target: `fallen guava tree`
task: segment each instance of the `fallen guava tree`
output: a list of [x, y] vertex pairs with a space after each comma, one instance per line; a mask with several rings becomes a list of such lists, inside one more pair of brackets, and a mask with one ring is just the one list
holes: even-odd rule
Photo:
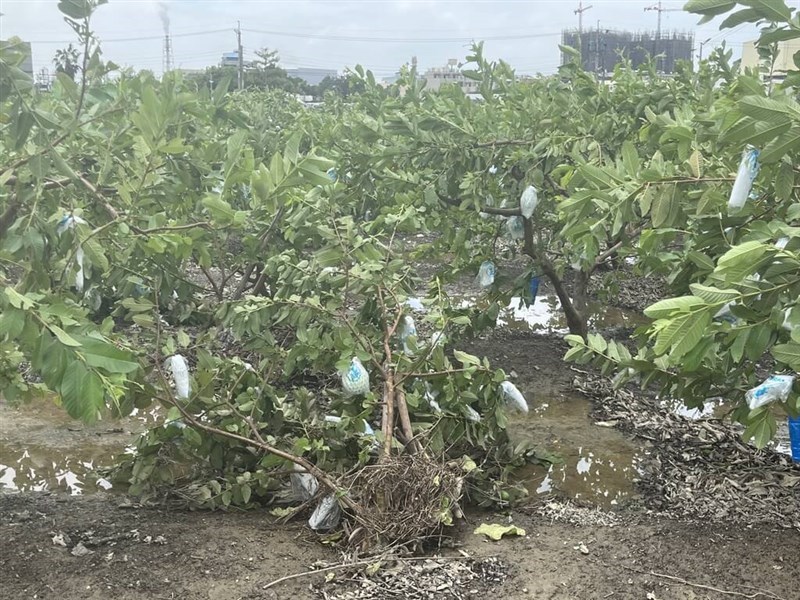
[[[10, 124], [0, 129], [0, 358], [2, 395], [13, 403], [51, 392], [71, 416], [88, 420], [165, 408], [165, 421], [138, 439], [135, 454], [122, 460], [115, 477], [144, 500], [169, 495], [206, 508], [295, 505], [288, 517], [314, 505], [311, 524], [320, 530], [334, 528], [343, 509], [352, 542], [404, 542], [428, 536], [458, 515], [463, 498], [485, 504], [506, 504], [525, 492], [507, 481], [511, 469], [536, 455], [525, 446], [513, 447], [506, 432], [508, 406], [526, 411], [525, 401], [500, 369], [457, 349], [458, 339], [471, 328], [468, 318], [454, 314], [447, 298], [424, 300], [424, 312], [410, 300], [420, 281], [396, 242], [420, 227], [413, 207], [393, 206], [367, 222], [356, 221], [363, 193], [343, 168], [335, 147], [316, 149], [303, 132], [304, 116], [263, 105], [285, 101], [277, 95], [228, 94], [226, 81], [213, 90], [195, 90], [174, 73], [157, 82], [150, 74], [121, 73], [112, 81], [90, 26], [92, 13], [105, 2], [66, 0], [58, 6], [82, 41], [80, 81], [60, 74], [51, 93], [39, 92], [19, 67], [25, 55], [13, 40], [0, 48], [0, 102]], [[289, 480], [298, 494], [287, 497]]]

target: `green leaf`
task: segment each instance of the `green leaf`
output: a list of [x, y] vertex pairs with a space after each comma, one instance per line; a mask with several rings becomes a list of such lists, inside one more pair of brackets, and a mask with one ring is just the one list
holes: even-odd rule
[[760, 96], [749, 96], [739, 100], [739, 107], [743, 113], [757, 120], [773, 124], [784, 123], [790, 120], [800, 117], [800, 110], [795, 103], [784, 102], [773, 99]]
[[80, 347], [81, 343], [76, 340], [65, 331], [59, 327], [52, 324], [48, 324], [47, 327], [56, 337], [63, 345], [71, 347]]
[[247, 504], [250, 500], [252, 491], [250, 485], [246, 484], [240, 484], [240, 491], [242, 498], [243, 504]]
[[690, 0], [683, 6], [683, 10], [693, 13], [713, 16], [725, 13], [735, 7], [736, 2], [728, 0]]
[[756, 361], [761, 358], [770, 342], [772, 337], [772, 329], [765, 325], [760, 325], [751, 329], [747, 344], [745, 347], [745, 356], [752, 361]]
[[90, 16], [92, 12], [92, 4], [90, 0], [61, 0], [58, 4], [58, 9], [68, 17], [77, 20], [81, 20]]
[[80, 360], [73, 360], [67, 367], [63, 375], [59, 390], [63, 404], [70, 416], [89, 422], [94, 421], [104, 406], [104, 391], [101, 380], [84, 366]]
[[747, 275], [751, 273], [756, 267], [759, 261], [769, 248], [766, 244], [758, 241], [750, 241], [733, 247], [719, 258], [715, 272], [726, 275], [729, 280], [743, 279]]
[[648, 317], [654, 319], [658, 319], [670, 317], [677, 312], [685, 312], [693, 310], [705, 305], [705, 302], [694, 296], [680, 296], [682, 297], [670, 298], [658, 302], [648, 307], [644, 310], [644, 314]]
[[784, 161], [779, 165], [775, 179], [775, 191], [776, 199], [780, 201], [787, 201], [790, 199], [794, 183], [794, 174], [792, 166], [790, 163]]
[[631, 142], [626, 140], [622, 146], [622, 154], [623, 164], [629, 176], [634, 177], [638, 172], [640, 165], [640, 159], [635, 147]]
[[757, 448], [763, 448], [774, 436], [777, 429], [777, 424], [774, 416], [771, 411], [767, 410], [767, 407], [762, 407], [752, 412], [748, 420], [748, 424], [742, 435], [743, 439], [748, 440], [753, 440]]
[[767, 164], [778, 161], [800, 148], [800, 126], [793, 126], [790, 130], [780, 135], [765, 146], [759, 157], [760, 162]]
[[703, 169], [703, 159], [702, 155], [699, 150], [695, 150], [689, 158], [688, 162], [692, 175], [696, 178], [702, 177]]
[[706, 328], [711, 321], [710, 311], [706, 309], [678, 315], [672, 318], [668, 324], [658, 333], [654, 347], [654, 351], [658, 356], [669, 351], [671, 360], [679, 358], [688, 352], [704, 337]]
[[733, 28], [743, 23], [760, 21], [759, 12], [751, 8], [735, 11], [720, 23], [719, 30]]
[[504, 535], [510, 535], [525, 536], [526, 534], [525, 530], [513, 525], [487, 524], [483, 523], [472, 532], [476, 535], [484, 535], [494, 541], [499, 541]]
[[105, 370], [109, 373], [129, 374], [139, 369], [140, 365], [132, 353], [119, 349], [109, 342], [88, 336], [76, 335], [75, 339], [81, 344], [80, 354], [84, 357], [86, 364], [92, 367]]
[[713, 287], [695, 283], [690, 285], [690, 289], [694, 295], [702, 299], [709, 304], [715, 304], [724, 303], [740, 297], [740, 292], [734, 289], [720, 289]]
[[769, 21], [788, 21], [791, 17], [791, 12], [789, 8], [783, 0], [739, 0], [740, 3], [750, 7], [757, 11], [765, 19]]
[[26, 296], [19, 293], [12, 286], [7, 286], [4, 290], [5, 294], [8, 298], [11, 305], [15, 308], [27, 310], [35, 306], [35, 302]]
[[191, 426], [187, 426], [181, 430], [182, 436], [187, 442], [190, 445], [194, 447], [200, 447], [203, 442], [202, 437], [198, 431]]
[[453, 351], [454, 358], [465, 366], [475, 366], [480, 365], [480, 359], [473, 355], [457, 350]]
[[653, 203], [651, 215], [652, 225], [657, 228], [663, 226], [668, 227], [672, 225], [679, 211], [677, 192], [677, 185], [674, 184], [662, 186]]
[[777, 360], [787, 365], [792, 369], [796, 371], [800, 371], [800, 344], [793, 341], [788, 342], [789, 343], [775, 345], [771, 349], [772, 356]]

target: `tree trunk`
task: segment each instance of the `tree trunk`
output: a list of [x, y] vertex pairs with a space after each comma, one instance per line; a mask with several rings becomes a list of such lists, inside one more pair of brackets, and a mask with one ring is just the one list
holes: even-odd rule
[[[571, 334], [579, 335], [586, 341], [588, 334], [588, 324], [585, 315], [585, 296], [579, 298], [578, 292], [575, 299], [570, 298], [562, 280], [557, 274], [550, 263], [541, 264], [543, 273], [551, 282], [560, 301]], [[576, 282], [576, 288], [580, 286], [580, 282]], [[585, 293], [585, 288], [581, 293]], [[582, 272], [579, 277], [583, 275]]]
[[524, 252], [541, 268], [542, 272], [552, 283], [561, 304], [571, 334], [579, 335], [586, 341], [588, 334], [588, 324], [585, 316], [586, 298], [586, 289], [588, 281], [588, 276], [582, 272], [579, 273], [575, 288], [576, 292], [574, 301], [569, 295], [562, 280], [558, 275], [552, 264], [546, 257], [538, 255], [533, 240], [533, 225], [530, 219], [524, 219]]

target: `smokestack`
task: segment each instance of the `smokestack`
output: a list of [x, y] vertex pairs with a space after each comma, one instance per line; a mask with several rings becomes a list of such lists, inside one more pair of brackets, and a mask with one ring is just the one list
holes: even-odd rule
[[163, 73], [166, 73], [172, 70], [172, 64], [173, 60], [172, 55], [172, 48], [169, 27], [170, 23], [168, 13], [168, 8], [166, 2], [158, 2], [159, 12], [159, 16], [162, 22], [164, 33], [163, 64]]

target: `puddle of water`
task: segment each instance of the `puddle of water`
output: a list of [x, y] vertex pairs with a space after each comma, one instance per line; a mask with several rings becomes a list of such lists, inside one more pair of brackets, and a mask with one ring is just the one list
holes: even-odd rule
[[563, 395], [552, 397], [532, 410], [528, 416], [514, 421], [508, 427], [513, 439], [531, 441], [541, 448], [559, 457], [563, 461], [546, 467], [535, 465], [526, 468], [521, 476], [532, 496], [556, 492], [576, 500], [607, 508], [635, 499], [634, 480], [641, 474], [640, 464], [646, 450], [614, 428], [602, 427], [593, 423], [590, 417], [590, 401], [579, 395]]
[[[498, 326], [503, 326], [514, 329], [526, 329], [534, 331], [546, 331], [554, 333], [568, 333], [568, 327], [560, 305], [559, 299], [554, 295], [537, 296], [533, 304], [524, 305], [520, 297], [513, 297], [506, 309], [501, 312], [497, 322]], [[616, 326], [633, 327], [647, 323], [647, 318], [637, 313], [616, 307], [607, 306], [599, 303], [593, 303], [588, 306], [588, 324], [591, 329], [603, 329]]]
[[0, 398], [0, 493], [15, 492], [56, 491], [77, 495], [112, 489], [111, 483], [97, 474], [97, 469], [112, 467], [118, 456], [125, 452], [139, 433], [161, 421], [161, 409], [154, 407], [134, 414], [124, 419], [110, 419], [87, 425], [73, 419], [50, 398], [41, 398], [16, 408], [7, 405]]
[[79, 446], [66, 450], [37, 446], [17, 447], [12, 445], [0, 444], [0, 487], [0, 493], [12, 491], [28, 492], [39, 491], [60, 491], [75, 495], [86, 494], [113, 488], [111, 482], [99, 476], [95, 469], [112, 466], [115, 458], [109, 451], [108, 447]]

